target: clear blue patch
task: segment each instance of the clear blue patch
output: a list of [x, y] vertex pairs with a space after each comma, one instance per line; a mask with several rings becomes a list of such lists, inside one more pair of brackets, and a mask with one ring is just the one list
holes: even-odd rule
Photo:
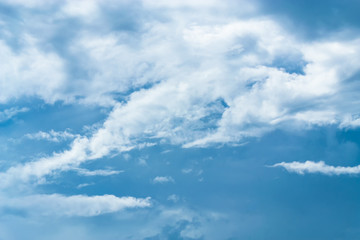
[[293, 55], [283, 55], [276, 58], [275, 58], [270, 66], [282, 69], [287, 72], [291, 74], [295, 73], [296, 74], [305, 75], [304, 68], [308, 63], [309, 62], [304, 61], [301, 56]]

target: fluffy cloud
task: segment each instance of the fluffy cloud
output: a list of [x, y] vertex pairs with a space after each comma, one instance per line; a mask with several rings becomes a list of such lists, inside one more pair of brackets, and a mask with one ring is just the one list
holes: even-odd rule
[[313, 173], [318, 173], [328, 175], [353, 175], [360, 174], [360, 165], [351, 167], [335, 166], [326, 165], [324, 161], [315, 162], [311, 161], [302, 162], [298, 162], [294, 161], [296, 162], [285, 163], [287, 162], [276, 163], [278, 164], [273, 165], [273, 167], [280, 167], [284, 168], [288, 171], [290, 172], [294, 172], [298, 174]]
[[11, 100], [29, 96], [36, 96], [41, 98], [48, 102], [53, 102], [58, 99], [61, 87], [64, 87], [65, 81], [65, 75], [63, 62], [57, 54], [49, 52], [44, 52], [36, 47], [36, 39], [25, 34], [23, 41], [24, 49], [18, 52], [16, 52], [12, 49], [0, 38], [0, 51], [3, 57], [0, 60], [2, 67], [0, 71], [0, 85], [7, 91], [2, 91], [0, 98], [0, 103], [6, 103]]
[[33, 195], [22, 197], [18, 197], [11, 199], [2, 199], [0, 206], [1, 207], [23, 210], [32, 214], [40, 215], [63, 216], [83, 216], [85, 217], [101, 215], [101, 214], [117, 212], [129, 208], [138, 208], [148, 207], [151, 205], [150, 198], [118, 197], [112, 195], [92, 196], [80, 195], [66, 196], [58, 194], [44, 195], [45, 194]]

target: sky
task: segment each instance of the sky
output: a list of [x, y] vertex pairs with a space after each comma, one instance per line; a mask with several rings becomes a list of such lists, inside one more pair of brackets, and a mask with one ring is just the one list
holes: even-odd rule
[[0, 240], [40, 239], [110, 239], [159, 240], [168, 239], [203, 240], [210, 239], [347, 240], [357, 239], [360, 233], [360, 18], [360, 2], [356, 0], [301, 1], [271, 0], [0, 0]]

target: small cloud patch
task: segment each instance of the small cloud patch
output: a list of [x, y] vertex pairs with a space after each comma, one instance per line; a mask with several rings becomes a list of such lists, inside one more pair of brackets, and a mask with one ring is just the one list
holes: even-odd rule
[[173, 183], [175, 182], [173, 178], [170, 176], [157, 176], [153, 179], [153, 183], [156, 183], [154, 184], [159, 183], [161, 184], [165, 183], [169, 183], [169, 182]]

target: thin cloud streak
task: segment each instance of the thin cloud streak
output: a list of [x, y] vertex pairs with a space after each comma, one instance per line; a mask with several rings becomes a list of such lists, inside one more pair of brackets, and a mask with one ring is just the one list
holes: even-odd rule
[[80, 168], [77, 168], [73, 169], [77, 171], [79, 175], [86, 176], [106, 176], [115, 175], [125, 172], [122, 170], [102, 170], [104, 169], [92, 170], [93, 171], [89, 170]]
[[13, 198], [6, 198], [8, 199], [1, 198], [0, 208], [11, 208], [25, 211], [35, 215], [66, 216], [70, 217], [73, 216], [79, 216], [88, 217], [102, 215], [102, 214], [118, 212], [128, 208], [142, 208], [151, 206], [150, 198], [121, 197], [117, 197], [113, 195], [98, 195], [94, 196], [78, 195], [67, 196], [59, 194], [36, 194], [38, 195], [20, 196]]
[[360, 165], [354, 166], [353, 167], [335, 166], [327, 165], [324, 161], [314, 162], [312, 161], [300, 162], [294, 161], [296, 162], [283, 162], [275, 164], [271, 167], [280, 167], [285, 169], [290, 172], [292, 172], [303, 175], [306, 174], [313, 174], [318, 173], [326, 175], [356, 175], [360, 174]]
[[26, 112], [30, 110], [29, 108], [24, 108], [26, 107], [20, 108], [15, 107], [7, 109], [0, 111], [0, 123], [9, 120], [15, 116], [20, 113]]

